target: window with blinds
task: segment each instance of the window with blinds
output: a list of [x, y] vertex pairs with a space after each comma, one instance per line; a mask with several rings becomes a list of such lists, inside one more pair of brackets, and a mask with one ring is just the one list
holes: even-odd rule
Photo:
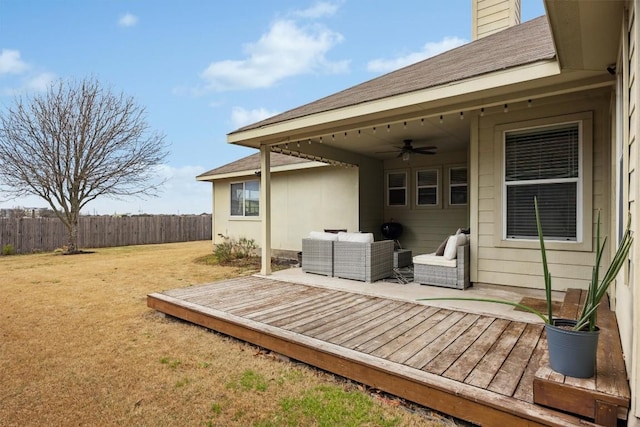
[[420, 170], [416, 172], [416, 202], [417, 206], [434, 206], [438, 205], [439, 200], [438, 187], [439, 173], [438, 169], [429, 169], [427, 170]]
[[537, 197], [544, 237], [549, 240], [578, 241], [579, 190], [581, 177], [580, 160], [580, 122], [550, 127], [505, 132], [504, 170], [505, 194], [506, 239], [528, 239], [537, 238], [537, 231], [533, 198]]
[[387, 193], [387, 206], [407, 206], [407, 172], [388, 172], [386, 181]]
[[449, 204], [453, 206], [462, 205], [466, 205], [468, 200], [468, 189], [467, 168], [465, 167], [449, 168]]

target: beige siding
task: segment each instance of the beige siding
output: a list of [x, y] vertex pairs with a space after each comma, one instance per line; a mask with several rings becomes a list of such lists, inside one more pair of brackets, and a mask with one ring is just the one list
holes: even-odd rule
[[[384, 217], [385, 221], [393, 220], [402, 224], [404, 229], [403, 235], [399, 239], [402, 247], [411, 249], [414, 255], [433, 252], [448, 235], [455, 233], [458, 228], [465, 228], [469, 226], [469, 205], [459, 206], [450, 206], [448, 199], [449, 186], [448, 177], [449, 167], [467, 167], [467, 151], [457, 151], [440, 153], [433, 156], [413, 156], [409, 162], [404, 162], [399, 159], [388, 160], [385, 164], [385, 172], [394, 171], [406, 171], [408, 175], [408, 203], [406, 207], [387, 207], [385, 199]], [[416, 206], [415, 197], [416, 187], [415, 183], [416, 171], [422, 169], [436, 169], [440, 171], [439, 188], [440, 204], [435, 207], [422, 207]], [[387, 188], [383, 186], [383, 193]]]
[[484, 37], [520, 23], [520, 0], [472, 0], [472, 36], [474, 40]]
[[[610, 187], [606, 185], [609, 175], [609, 91], [603, 90], [597, 96], [592, 92], [588, 95], [576, 94], [536, 100], [531, 107], [510, 107], [508, 113], [498, 113], [479, 118], [477, 151], [478, 169], [477, 233], [472, 229], [472, 238], [477, 239], [477, 250], [473, 257], [472, 263], [475, 281], [509, 286], [543, 288], [540, 254], [537, 243], [501, 242], [501, 213], [499, 199], [502, 195], [501, 180], [497, 179], [502, 167], [500, 157], [502, 140], [497, 138], [497, 128], [515, 123], [534, 121], [541, 119], [549, 124], [553, 122], [554, 117], [589, 112], [593, 122], [593, 167], [586, 166], [592, 173], [593, 187], [585, 181], [586, 189], [592, 189], [583, 201], [587, 220], [592, 215], [595, 222], [597, 210], [601, 211], [604, 229], [608, 231]], [[571, 287], [586, 287], [591, 274], [591, 267], [594, 257], [588, 240], [580, 251], [575, 249], [581, 245], [548, 244], [548, 257], [551, 264], [550, 269], [553, 279], [554, 289], [561, 290]], [[585, 236], [593, 232], [594, 224]]]
[[[271, 182], [272, 195], [272, 250], [277, 251], [299, 251], [301, 247], [301, 239], [313, 230], [344, 228], [350, 231], [358, 230], [358, 167], [347, 168], [326, 166], [296, 171], [273, 173]], [[229, 215], [230, 183], [244, 180], [240, 179], [220, 180], [215, 182], [214, 197], [214, 244], [223, 241], [219, 234], [235, 238], [244, 237], [254, 239], [260, 247], [261, 235], [260, 218], [233, 218]], [[249, 176], [244, 179], [256, 179]]]

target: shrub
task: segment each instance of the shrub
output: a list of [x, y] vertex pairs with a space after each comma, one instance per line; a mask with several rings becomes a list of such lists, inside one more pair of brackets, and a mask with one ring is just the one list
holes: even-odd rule
[[216, 245], [214, 249], [214, 256], [219, 263], [223, 263], [228, 262], [234, 259], [243, 259], [252, 257], [257, 247], [255, 240], [242, 237], [237, 240], [223, 236], [224, 241]]
[[15, 249], [13, 245], [11, 244], [4, 244], [2, 248], [2, 255], [4, 256], [11, 255], [15, 255]]
[[223, 242], [216, 245], [214, 249], [214, 255], [216, 259], [219, 263], [229, 262], [232, 259], [233, 249], [232, 243], [228, 239]]

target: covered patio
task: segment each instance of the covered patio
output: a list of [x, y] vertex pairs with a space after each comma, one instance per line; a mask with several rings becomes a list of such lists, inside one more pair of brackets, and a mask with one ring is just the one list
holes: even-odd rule
[[[602, 331], [604, 351], [621, 359], [603, 358], [595, 378], [587, 380], [566, 379], [546, 369], [548, 361], [544, 328], [534, 315], [491, 304], [456, 302], [420, 302], [418, 298], [458, 295], [460, 291], [413, 284], [405, 285], [381, 281], [372, 284], [302, 273], [297, 267], [269, 275], [245, 277], [220, 282], [150, 294], [147, 301], [149, 307], [178, 318], [212, 329], [453, 416], [481, 425], [535, 426], [573, 426], [591, 424], [582, 417], [597, 419], [599, 424], [615, 426], [618, 418], [626, 419], [630, 392], [623, 372], [612, 370], [612, 366], [624, 369], [621, 351], [611, 351], [620, 346], [615, 316]], [[464, 291], [465, 295], [504, 298], [518, 301], [523, 298], [540, 298], [539, 290], [524, 291], [491, 286], [480, 286]], [[581, 413], [568, 414], [564, 396], [574, 396], [577, 389]], [[554, 295], [559, 303], [565, 302], [565, 312], [575, 305], [565, 292]], [[561, 411], [547, 407], [552, 396], [559, 397]], [[541, 398], [547, 399], [545, 406], [536, 404]]]

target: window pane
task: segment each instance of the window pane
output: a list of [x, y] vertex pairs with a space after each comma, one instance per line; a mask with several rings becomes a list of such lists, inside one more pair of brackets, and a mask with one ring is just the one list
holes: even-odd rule
[[388, 187], [391, 188], [406, 187], [406, 174], [404, 173], [391, 173], [389, 174], [388, 175]]
[[390, 189], [389, 192], [389, 205], [402, 206], [406, 205], [406, 191], [403, 189]]
[[570, 178], [578, 178], [579, 154], [579, 125], [575, 123], [558, 127], [507, 133], [505, 141], [505, 178], [507, 182], [514, 181], [547, 179]]
[[230, 207], [230, 214], [234, 216], [243, 216], [243, 183], [235, 183], [230, 185], [231, 200]]
[[577, 185], [574, 181], [570, 183], [563, 183], [540, 185], [513, 185], [507, 187], [507, 238], [537, 238], [538, 234], [536, 225], [534, 203], [534, 197], [537, 197], [543, 232], [545, 239], [577, 241]]
[[425, 186], [433, 186], [437, 185], [438, 181], [438, 170], [426, 170], [424, 171], [418, 171], [417, 174], [418, 187]]
[[257, 181], [245, 182], [245, 216], [259, 216], [259, 182]]
[[451, 197], [450, 204], [453, 205], [467, 205], [467, 185], [460, 185], [451, 187], [450, 192], [450, 199]]
[[454, 185], [455, 184], [466, 184], [467, 182], [467, 168], [454, 168], [450, 169], [450, 184]]
[[437, 205], [437, 192], [436, 188], [431, 187], [427, 188], [418, 188], [418, 205]]

